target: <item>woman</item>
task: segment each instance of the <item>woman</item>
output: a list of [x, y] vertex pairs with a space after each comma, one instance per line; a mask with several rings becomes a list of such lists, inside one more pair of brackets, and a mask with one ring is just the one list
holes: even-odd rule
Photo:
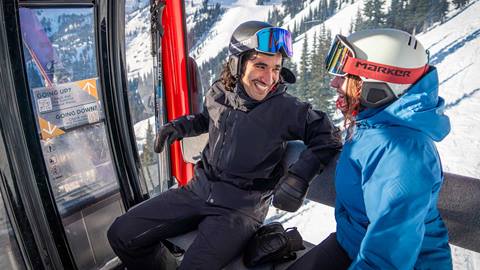
[[408, 33], [392, 29], [379, 29], [356, 32], [347, 37], [337, 35], [326, 59], [326, 69], [335, 76], [330, 85], [338, 91], [337, 106], [345, 117], [346, 139], [336, 170], [336, 205], [335, 212], [337, 231], [296, 262], [290, 269], [452, 269], [451, 256], [446, 228], [437, 209], [437, 201], [443, 180], [441, 162], [434, 143], [442, 140], [450, 131], [449, 118], [443, 114], [444, 100], [438, 96], [438, 81], [436, 68], [428, 65], [428, 55], [421, 43]]

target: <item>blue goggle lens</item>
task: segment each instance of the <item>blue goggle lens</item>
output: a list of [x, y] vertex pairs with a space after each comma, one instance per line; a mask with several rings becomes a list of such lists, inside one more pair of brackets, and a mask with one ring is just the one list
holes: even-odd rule
[[258, 43], [257, 50], [262, 52], [274, 54], [280, 52], [282, 48], [287, 57], [293, 57], [293, 50], [291, 34], [288, 30], [281, 28], [275, 27], [270, 28], [266, 28], [259, 31], [256, 33]]

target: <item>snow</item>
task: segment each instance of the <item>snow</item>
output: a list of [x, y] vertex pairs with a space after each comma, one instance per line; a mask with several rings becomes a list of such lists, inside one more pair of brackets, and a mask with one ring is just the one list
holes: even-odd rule
[[446, 114], [450, 117], [452, 126], [450, 135], [437, 145], [442, 159], [444, 170], [453, 173], [476, 178], [480, 178], [480, 139], [479, 135], [480, 125], [479, 117], [480, 91], [480, 78], [477, 74], [480, 70], [480, 15], [480, 1], [474, 1], [465, 11], [453, 17], [443, 24], [436, 27], [424, 34], [418, 35], [418, 39], [429, 49], [432, 63], [437, 67], [440, 80], [440, 95], [446, 99]]
[[149, 6], [137, 10], [130, 14], [129, 13], [130, 18], [127, 22], [125, 29], [126, 43], [127, 45], [126, 58], [128, 78], [144, 77], [147, 73], [152, 73], [153, 65], [153, 60], [151, 56], [151, 40], [149, 24], [150, 16]]
[[313, 244], [318, 244], [330, 234], [336, 231], [336, 224], [334, 218], [334, 208], [329, 206], [311, 201], [307, 201], [305, 205], [295, 213], [291, 213], [280, 210], [273, 207], [270, 208], [265, 223], [276, 221], [281, 222], [284, 228], [296, 227], [301, 234], [303, 239]]
[[224, 1], [222, 6], [227, 8], [227, 11], [223, 14], [221, 19], [212, 27], [207, 37], [197, 48], [192, 55], [196, 60], [199, 66], [206, 61], [214, 57], [224, 48], [229, 44], [231, 34], [237, 26], [243, 22], [250, 20], [255, 20], [266, 21], [270, 7], [270, 5], [260, 6], [256, 6], [256, 0], [238, 0], [237, 2], [229, 1]]

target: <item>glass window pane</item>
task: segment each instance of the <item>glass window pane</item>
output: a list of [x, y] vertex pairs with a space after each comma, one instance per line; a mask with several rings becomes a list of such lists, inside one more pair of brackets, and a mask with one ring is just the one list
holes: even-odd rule
[[20, 21], [27, 74], [35, 116], [38, 120], [37, 129], [51, 186], [70, 246], [79, 269], [93, 269], [101, 267], [114, 257], [106, 237], [106, 231], [115, 218], [124, 212], [119, 193], [118, 179], [112, 162], [110, 148], [107, 138], [103, 108], [98, 79], [94, 25], [94, 8], [20, 8]]
[[0, 195], [0, 269], [26, 269], [13, 231], [7, 214], [1, 192]]
[[[151, 52], [150, 13], [150, 0], [139, 1], [135, 0], [126, 0], [126, 15], [125, 19], [126, 25], [125, 32], [126, 52], [128, 80], [128, 97], [131, 120], [134, 126], [134, 129], [138, 152], [142, 168], [143, 180], [141, 183], [144, 192], [148, 192], [151, 198], [175, 184], [170, 182], [169, 161], [168, 150], [158, 154], [153, 151], [154, 140], [158, 125], [162, 124], [165, 117], [164, 112], [163, 87], [157, 87], [154, 74], [154, 65], [155, 61]], [[158, 122], [156, 124], [155, 112], [155, 106], [159, 109]], [[155, 88], [158, 92], [155, 96]]]

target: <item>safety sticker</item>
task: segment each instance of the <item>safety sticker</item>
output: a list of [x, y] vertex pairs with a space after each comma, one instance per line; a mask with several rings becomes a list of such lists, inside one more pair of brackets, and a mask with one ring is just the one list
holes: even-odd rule
[[[93, 78], [74, 82], [56, 85], [52, 87], [42, 87], [32, 89], [35, 101], [37, 117], [45, 120], [53, 130], [53, 127], [66, 131], [69, 129], [78, 127], [83, 125], [96, 123], [104, 119], [104, 115], [100, 101], [98, 97], [97, 78]], [[44, 134], [43, 129], [51, 130], [47, 127], [40, 128], [39, 132], [42, 133], [42, 139]], [[45, 134], [45, 138], [51, 136]]]

